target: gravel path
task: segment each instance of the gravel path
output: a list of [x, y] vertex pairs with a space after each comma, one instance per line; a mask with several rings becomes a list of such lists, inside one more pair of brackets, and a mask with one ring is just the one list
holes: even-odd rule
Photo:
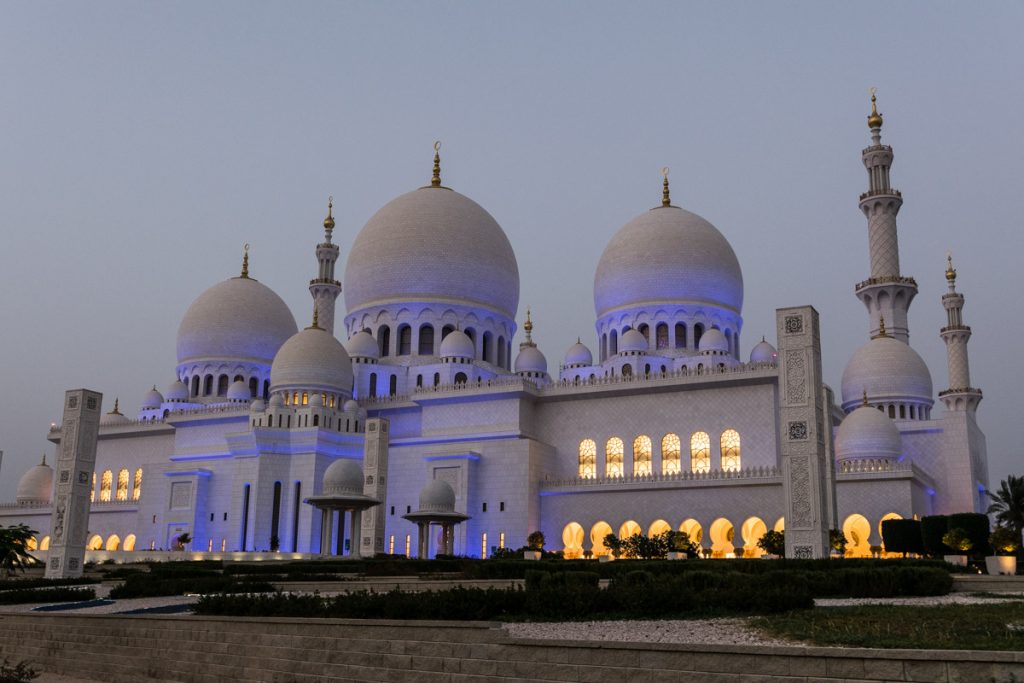
[[513, 637], [522, 638], [657, 643], [750, 645], [803, 646], [803, 644], [771, 638], [750, 627], [746, 618], [717, 618], [698, 620], [643, 620], [542, 623], [511, 623], [503, 625], [503, 629]]

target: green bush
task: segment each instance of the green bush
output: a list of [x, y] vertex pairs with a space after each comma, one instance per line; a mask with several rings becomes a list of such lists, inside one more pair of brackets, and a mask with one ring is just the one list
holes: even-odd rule
[[151, 574], [129, 575], [125, 582], [114, 587], [109, 594], [112, 599], [121, 599], [176, 595], [182, 595], [186, 593], [230, 593], [267, 592], [275, 590], [271, 584], [256, 580], [240, 581], [232, 577], [218, 576], [180, 576], [162, 577]]
[[766, 553], [780, 557], [785, 557], [785, 538], [784, 531], [780, 531], [768, 530], [758, 541], [756, 545]]
[[970, 512], [972, 513], [960, 513], [949, 515], [948, 520], [949, 529], [962, 529], [970, 542], [973, 555], [984, 555], [989, 553], [989, 543], [990, 525], [988, 516], [984, 514]]
[[949, 529], [948, 517], [944, 515], [935, 515], [922, 517], [921, 524], [922, 542], [925, 553], [933, 557], [940, 557], [951, 552], [942, 541], [942, 538]]
[[39, 677], [40, 673], [25, 661], [19, 661], [16, 665], [11, 665], [9, 659], [5, 657], [2, 664], [0, 664], [0, 683], [26, 683]]
[[901, 552], [905, 557], [907, 553], [920, 554], [924, 552], [922, 540], [921, 522], [913, 519], [889, 519], [882, 522], [881, 526], [883, 541], [887, 552]]
[[50, 603], [83, 601], [95, 599], [96, 595], [94, 588], [82, 588], [60, 587], [51, 589], [44, 588], [11, 590], [0, 592], [0, 604], [20, 604], [42, 602]]
[[39, 579], [16, 579], [0, 580], [0, 591], [62, 586], [88, 585], [100, 583], [99, 579], [83, 577], [78, 578], [50, 579], [41, 578]]
[[990, 535], [989, 539], [989, 543], [994, 552], [998, 555], [1012, 555], [1020, 548], [1020, 535], [1012, 529], [1004, 526], [997, 526]]

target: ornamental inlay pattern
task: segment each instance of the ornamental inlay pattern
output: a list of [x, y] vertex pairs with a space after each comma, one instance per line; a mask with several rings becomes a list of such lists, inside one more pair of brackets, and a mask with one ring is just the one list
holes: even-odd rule
[[806, 385], [806, 370], [804, 353], [800, 350], [791, 350], [786, 352], [786, 397], [789, 404], [801, 405], [806, 403], [807, 390]]
[[791, 514], [793, 528], [806, 528], [811, 526], [812, 522], [811, 507], [810, 476], [809, 463], [806, 457], [791, 458], [790, 469]]
[[799, 334], [803, 332], [803, 317], [798, 315], [785, 316], [784, 322], [785, 332], [788, 334]]

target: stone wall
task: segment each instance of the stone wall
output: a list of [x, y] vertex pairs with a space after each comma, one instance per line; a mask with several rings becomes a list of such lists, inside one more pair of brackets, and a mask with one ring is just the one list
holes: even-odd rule
[[239, 681], [263, 681], [279, 683], [324, 683], [330, 681], [371, 681], [461, 683], [512, 681], [634, 681], [648, 683], [667, 681], [713, 683], [746, 680], [768, 683], [837, 683], [841, 681], [919, 681], [927, 683], [1006, 681], [1024, 676], [1024, 653], [992, 652], [879, 650], [827, 648], [592, 643], [511, 639], [497, 625], [484, 623], [222, 618], [210, 617], [149, 617], [0, 614], [0, 656], [30, 660], [47, 671], [116, 683], [159, 680], [204, 683]]

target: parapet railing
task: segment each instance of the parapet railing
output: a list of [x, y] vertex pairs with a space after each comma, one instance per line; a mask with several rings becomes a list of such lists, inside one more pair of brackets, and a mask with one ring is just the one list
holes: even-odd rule
[[752, 467], [739, 470], [713, 470], [706, 472], [696, 472], [687, 470], [673, 473], [627, 474], [620, 476], [589, 477], [577, 477], [557, 480], [547, 479], [541, 482], [541, 489], [576, 488], [626, 484], [674, 483], [746, 480], [766, 480], [777, 479], [782, 475], [779, 467]]
[[916, 281], [913, 277], [897, 276], [886, 276], [884, 277], [873, 277], [858, 283], [855, 286], [855, 291], [858, 291], [869, 286], [892, 284], [905, 284], [917, 287]]
[[870, 197], [879, 196], [889, 196], [902, 197], [901, 192], [892, 188], [887, 189], [880, 189], [870, 190], [861, 194], [859, 198], [863, 200]]

